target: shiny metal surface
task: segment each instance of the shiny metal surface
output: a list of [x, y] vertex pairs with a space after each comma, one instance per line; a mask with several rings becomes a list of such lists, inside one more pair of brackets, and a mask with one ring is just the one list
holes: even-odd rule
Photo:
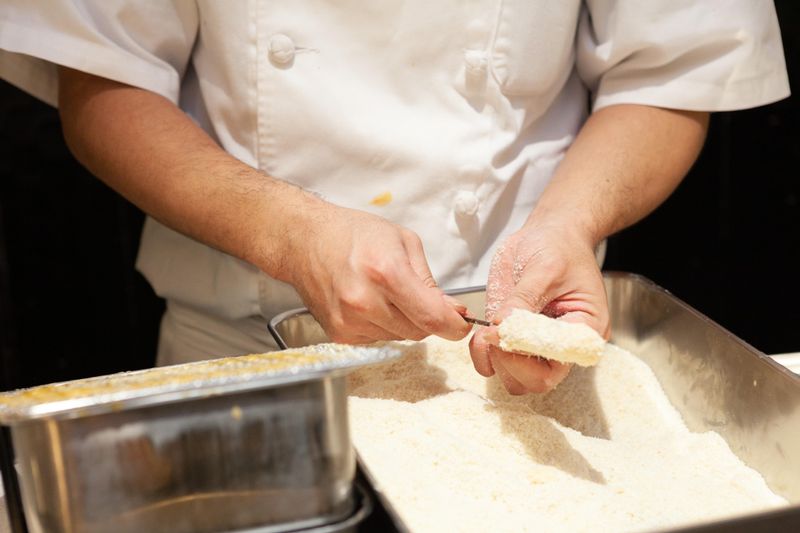
[[49, 533], [218, 532], [257, 527], [262, 532], [318, 526], [339, 521], [352, 513], [352, 483], [355, 472], [355, 458], [349, 438], [344, 379], [341, 374], [272, 387], [74, 418], [36, 419], [14, 425], [11, 430], [28, 530]]
[[[647, 279], [633, 274], [611, 272], [604, 274], [612, 324], [612, 342], [636, 354], [652, 368], [667, 395], [692, 431], [717, 431], [740, 459], [761, 473], [772, 490], [789, 500], [792, 506], [784, 510], [683, 528], [679, 531], [722, 531], [736, 527], [766, 531], [773, 527], [800, 524], [800, 378]], [[311, 342], [326, 342], [324, 332], [305, 310], [296, 310], [275, 319], [270, 328], [281, 347], [296, 347]], [[483, 316], [484, 288], [474, 287], [451, 292], [467, 305], [472, 315]], [[364, 469], [382, 503], [401, 531], [407, 530], [382, 493], [378, 482]]]
[[[291, 529], [295, 533], [355, 533], [373, 511], [373, 502], [371, 496], [358, 482], [354, 484], [354, 510], [351, 515], [344, 519], [336, 522], [300, 529], [301, 530]], [[260, 528], [254, 528], [245, 530], [239, 530], [229, 533], [271, 533], [270, 529]]]
[[[355, 486], [355, 511], [347, 518], [338, 522], [326, 524], [304, 529], [296, 533], [354, 533], [359, 531], [359, 527], [369, 516], [373, 510], [373, 505], [372, 500], [368, 493], [357, 483]], [[255, 533], [257, 532], [238, 532], [236, 533]]]
[[151, 406], [274, 387], [339, 375], [359, 366], [386, 361], [400, 356], [403, 350], [392, 342], [362, 347], [331, 344], [304, 347], [291, 353], [275, 352], [223, 358], [114, 374], [58, 383], [0, 394], [0, 424], [11, 426], [36, 419], [83, 417]]
[[613, 329], [611, 341], [636, 354], [652, 368], [668, 397], [692, 431], [716, 431], [726, 440], [734, 453], [750, 466], [761, 473], [772, 490], [795, 504], [800, 504], [800, 377], [790, 371], [659, 287], [644, 278], [621, 274], [608, 274], [606, 279]]
[[470, 316], [465, 316], [464, 319], [465, 321], [476, 325], [487, 326], [487, 327], [493, 325], [489, 321], [472, 317]]

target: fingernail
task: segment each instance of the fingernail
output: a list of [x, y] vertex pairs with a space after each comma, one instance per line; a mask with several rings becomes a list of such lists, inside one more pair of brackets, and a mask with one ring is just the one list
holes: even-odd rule
[[455, 298], [449, 295], [445, 294], [444, 293], [443, 297], [459, 314], [463, 314], [467, 311], [467, 307], [462, 302]]
[[495, 345], [495, 346], [499, 344], [499, 335], [496, 327], [488, 327], [481, 330], [481, 337], [484, 342], [490, 345]]

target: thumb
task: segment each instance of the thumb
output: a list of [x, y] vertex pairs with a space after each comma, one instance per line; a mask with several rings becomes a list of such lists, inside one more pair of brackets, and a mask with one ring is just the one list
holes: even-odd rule
[[535, 313], [540, 313], [554, 297], [551, 285], [551, 277], [542, 269], [528, 268], [523, 274], [520, 280], [509, 293], [498, 309], [497, 316], [501, 320], [510, 314], [512, 310], [516, 308], [525, 309]]
[[486, 287], [486, 301], [485, 316], [487, 320], [494, 321], [500, 317], [499, 312], [508, 296], [513, 291], [514, 283], [512, 272], [513, 268], [513, 263], [512, 259], [514, 252], [514, 245], [509, 238], [495, 251], [491, 264]]
[[444, 293], [438, 286], [430, 270], [421, 241], [417, 235], [411, 232], [403, 232], [403, 240], [409, 262], [413, 271], [421, 281], [424, 286], [430, 289], [436, 289], [442, 296], [445, 302], [459, 314], [463, 316], [467, 313], [467, 306], [455, 298]]
[[431, 272], [426, 259], [422, 242], [416, 234], [410, 231], [403, 231], [402, 236], [404, 247], [405, 247], [408, 259], [413, 270], [425, 286], [429, 288], [436, 288], [437, 284]]
[[[421, 240], [416, 234], [404, 229], [402, 236], [407, 258], [411, 269], [420, 281], [419, 287], [412, 293], [407, 293], [403, 299], [405, 305], [397, 304], [405, 314], [424, 331], [452, 340], [460, 339], [466, 336], [471, 329], [471, 325], [462, 319], [466, 310], [464, 305], [454, 305], [453, 301], [446, 298], [444, 293], [437, 285], [426, 260]], [[435, 327], [430, 326], [435, 323]]]
[[475, 369], [479, 374], [485, 377], [490, 377], [495, 373], [490, 356], [491, 345], [497, 343], [496, 327], [490, 327], [488, 328], [478, 328], [473, 335], [469, 342], [470, 355]]
[[581, 310], [566, 313], [558, 317], [561, 320], [572, 323], [581, 323], [587, 325], [596, 331], [606, 340], [608, 340], [610, 336], [610, 323], [607, 321], [603, 322], [603, 320], [599, 317], [590, 313]]

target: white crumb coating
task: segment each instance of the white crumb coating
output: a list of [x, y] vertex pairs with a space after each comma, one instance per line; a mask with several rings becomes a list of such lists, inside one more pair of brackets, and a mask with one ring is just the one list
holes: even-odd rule
[[350, 418], [353, 440], [362, 462], [411, 533], [558, 532], [638, 532], [678, 528], [764, 510], [788, 507], [788, 501], [771, 492], [760, 474], [743, 463], [716, 432], [691, 432], [666, 396], [651, 368], [636, 356], [609, 343], [600, 362], [592, 368], [576, 367], [551, 394], [516, 396], [508, 394], [497, 377], [484, 378], [473, 369], [466, 340], [453, 342], [431, 337], [397, 361], [361, 369], [350, 375]]
[[594, 330], [585, 324], [568, 322], [552, 318], [542, 314], [515, 308], [498, 326], [500, 348], [505, 351], [524, 353], [566, 363], [574, 363], [581, 366], [593, 366], [598, 363], [605, 347], [605, 340]]

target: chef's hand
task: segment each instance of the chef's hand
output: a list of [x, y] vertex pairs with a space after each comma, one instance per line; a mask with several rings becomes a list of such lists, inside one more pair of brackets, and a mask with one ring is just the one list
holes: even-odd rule
[[[585, 323], [607, 338], [609, 334], [609, 320], [606, 296], [602, 276], [596, 260], [592, 242], [571, 228], [556, 226], [536, 226], [523, 229], [507, 238], [497, 251], [493, 260], [487, 285], [486, 319], [498, 323], [516, 307], [569, 321]], [[488, 377], [496, 373], [510, 394], [538, 393], [550, 391], [568, 375], [570, 365], [503, 351], [498, 348], [496, 326], [477, 330], [470, 343], [470, 352], [476, 370], [482, 375]]]
[[333, 341], [345, 343], [369, 343], [377, 340], [406, 339], [418, 340], [432, 334], [453, 340], [464, 338], [472, 328], [462, 318], [463, 306], [442, 292], [437, 286], [429, 269], [419, 237], [413, 232], [369, 213], [340, 207], [320, 201], [305, 232], [293, 236], [290, 257], [299, 258], [291, 263], [285, 279], [296, 288], [305, 303]]

